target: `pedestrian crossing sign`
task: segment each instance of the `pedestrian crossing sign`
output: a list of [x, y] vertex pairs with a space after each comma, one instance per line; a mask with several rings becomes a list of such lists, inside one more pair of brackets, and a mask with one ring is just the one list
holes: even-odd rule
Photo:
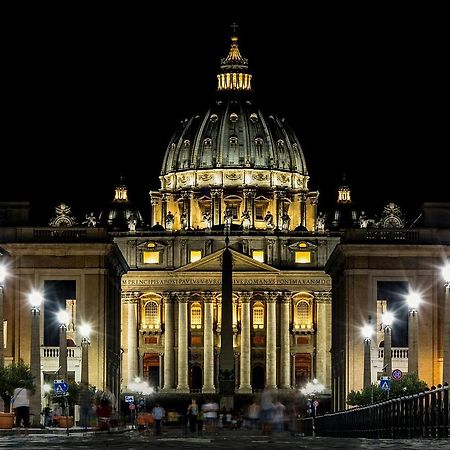
[[380, 388], [383, 390], [390, 390], [391, 388], [391, 382], [389, 378], [382, 378], [380, 381]]

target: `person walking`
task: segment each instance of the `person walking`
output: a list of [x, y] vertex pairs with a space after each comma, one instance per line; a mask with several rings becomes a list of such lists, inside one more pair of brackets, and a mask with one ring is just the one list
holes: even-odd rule
[[16, 421], [16, 426], [19, 430], [23, 423], [25, 429], [29, 428], [29, 405], [30, 407], [29, 391], [24, 387], [19, 387], [14, 390], [13, 397], [13, 407], [15, 411]]
[[155, 434], [157, 435], [161, 435], [162, 426], [162, 422], [165, 417], [165, 409], [157, 403], [153, 409], [152, 410], [153, 417], [155, 422]]
[[195, 433], [197, 430], [197, 418], [199, 410], [198, 406], [195, 399], [193, 399], [188, 407], [187, 412], [189, 420], [189, 426], [191, 434]]

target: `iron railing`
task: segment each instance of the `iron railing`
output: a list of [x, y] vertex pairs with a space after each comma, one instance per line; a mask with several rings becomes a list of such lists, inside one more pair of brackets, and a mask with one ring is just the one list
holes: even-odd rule
[[400, 397], [366, 406], [329, 414], [301, 419], [304, 433], [308, 435], [327, 436], [342, 437], [389, 438], [446, 438], [450, 437], [449, 428], [449, 388], [446, 382], [443, 387], [439, 385], [426, 392]]

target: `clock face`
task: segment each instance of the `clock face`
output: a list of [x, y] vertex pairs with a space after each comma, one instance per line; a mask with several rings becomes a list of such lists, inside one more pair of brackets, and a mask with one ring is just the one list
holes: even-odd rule
[[387, 217], [384, 222], [384, 227], [387, 228], [397, 228], [401, 227], [401, 221], [396, 217], [394, 217], [390, 216], [392, 217]]

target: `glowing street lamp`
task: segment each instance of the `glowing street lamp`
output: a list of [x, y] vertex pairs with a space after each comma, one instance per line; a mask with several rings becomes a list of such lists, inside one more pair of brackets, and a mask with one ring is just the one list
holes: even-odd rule
[[445, 292], [444, 315], [444, 337], [443, 341], [444, 349], [443, 382], [450, 383], [450, 265], [448, 262], [442, 269], [442, 274], [444, 281]]
[[0, 365], [3, 365], [4, 351], [4, 310], [3, 306], [4, 302], [4, 284], [7, 277], [8, 273], [5, 266], [0, 265]]
[[299, 391], [307, 397], [308, 397], [308, 403], [312, 413], [312, 437], [315, 437], [315, 421], [316, 411], [315, 396], [323, 391], [325, 388], [324, 384], [319, 383], [317, 379], [313, 379], [313, 382], [308, 382], [304, 388]]
[[67, 382], [67, 325], [69, 321], [69, 316], [66, 310], [61, 310], [57, 313], [57, 317], [60, 325], [59, 342], [59, 367], [60, 365], [59, 373], [61, 379]]
[[384, 369], [386, 374], [390, 377], [392, 373], [392, 356], [391, 352], [392, 344], [392, 324], [395, 318], [392, 312], [386, 311], [382, 316], [382, 324], [384, 331], [384, 356], [383, 363]]
[[421, 302], [421, 298], [419, 294], [415, 292], [410, 292], [407, 296], [407, 302], [409, 307], [408, 324], [408, 373], [413, 373], [418, 374], [418, 309]]
[[374, 331], [373, 326], [369, 324], [365, 324], [361, 330], [364, 341], [364, 361], [363, 384], [363, 389], [371, 387], [371, 370], [372, 372], [371, 363], [371, 342]]
[[30, 413], [33, 414], [33, 426], [39, 427], [40, 423], [40, 417], [42, 396], [41, 387], [41, 366], [40, 343], [40, 305], [43, 303], [44, 299], [42, 295], [39, 291], [33, 291], [28, 295], [28, 299], [31, 306], [31, 335], [30, 358], [30, 368], [35, 386], [35, 390], [30, 399]]

